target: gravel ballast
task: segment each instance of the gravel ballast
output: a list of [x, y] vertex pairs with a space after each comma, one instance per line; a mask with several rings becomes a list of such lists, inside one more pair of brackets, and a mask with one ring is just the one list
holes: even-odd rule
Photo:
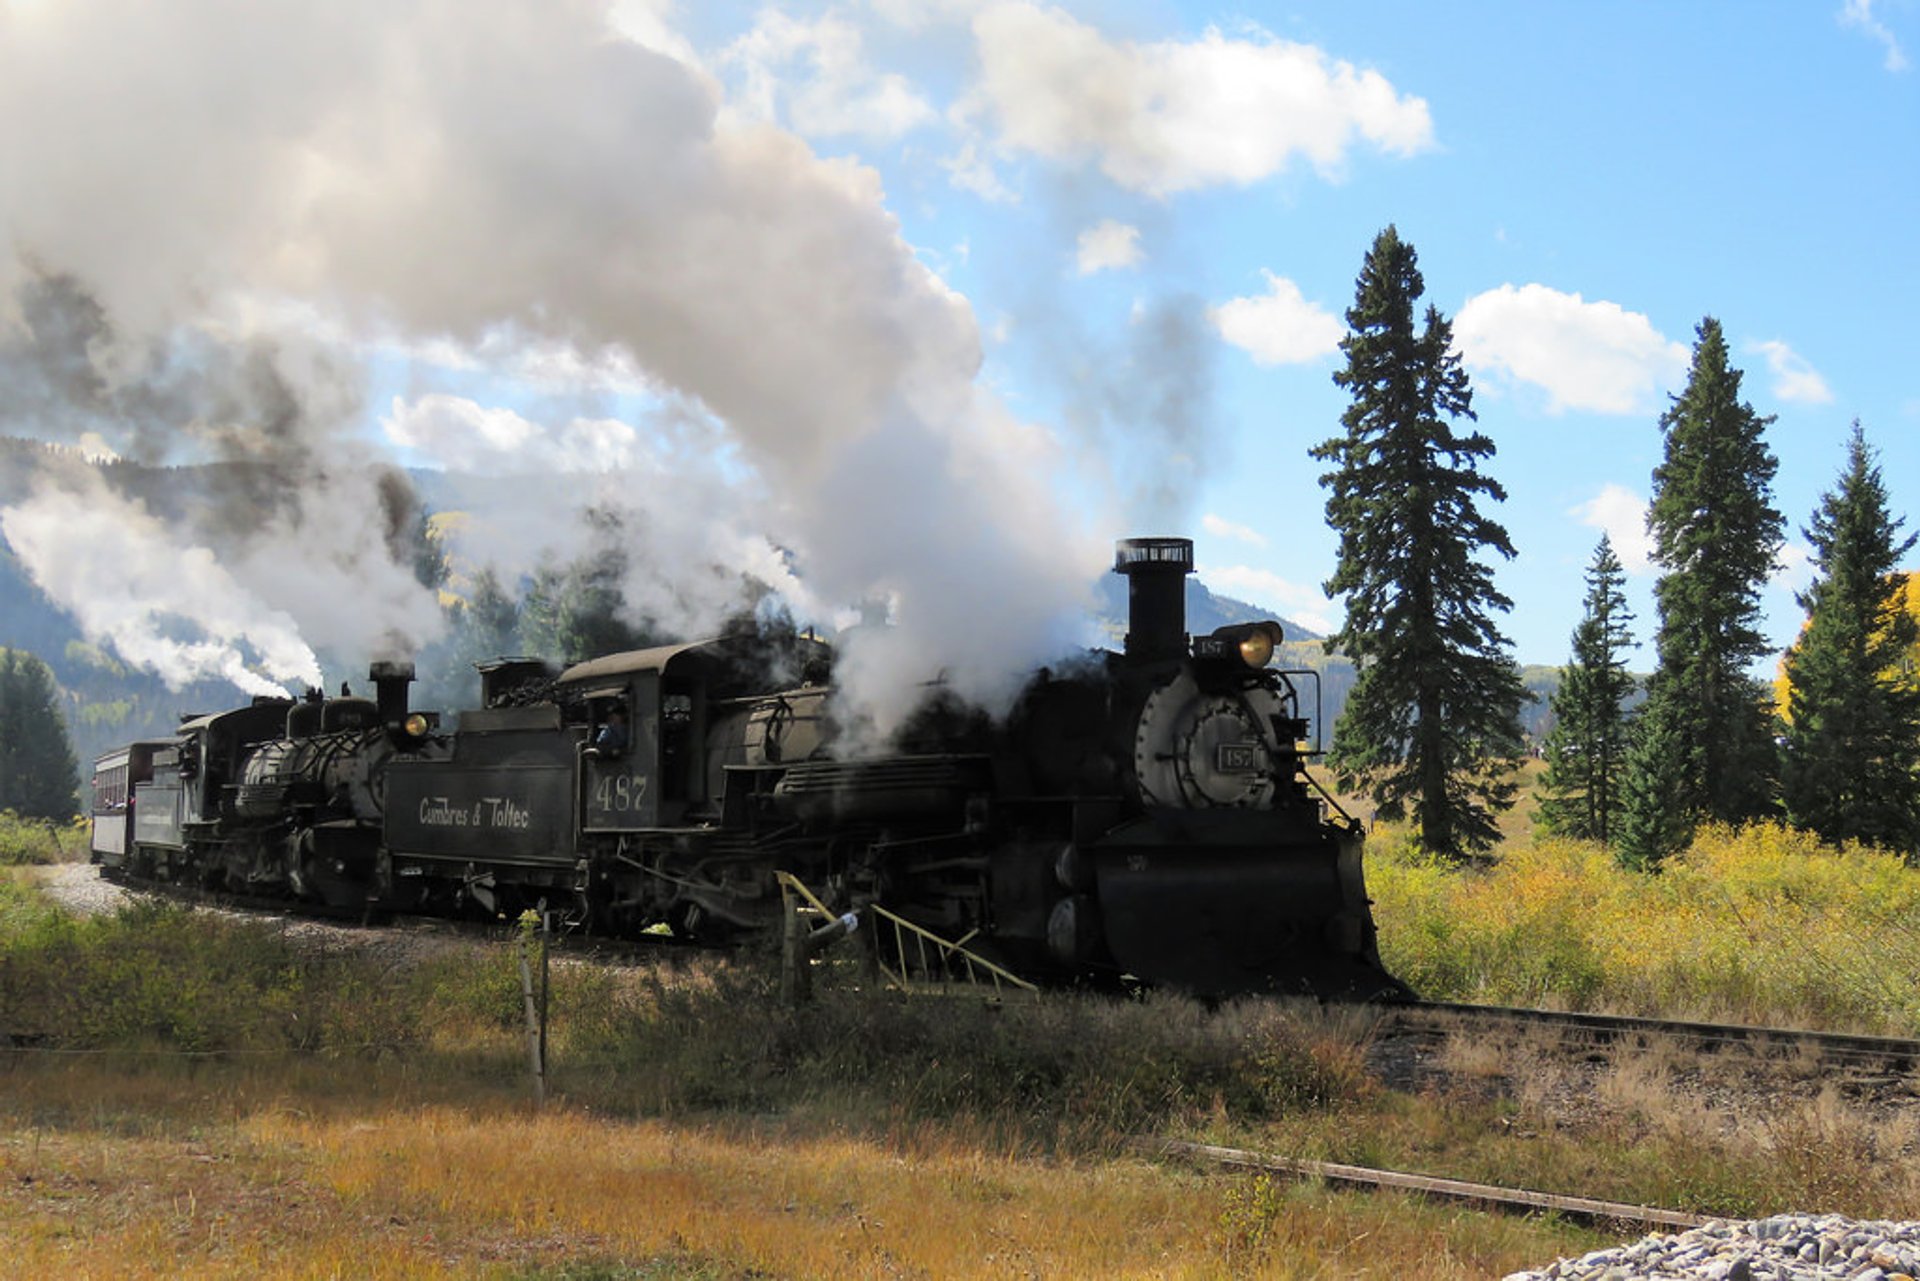
[[1834, 1215], [1784, 1214], [1752, 1221], [1711, 1221], [1702, 1227], [1677, 1234], [1653, 1234], [1629, 1244], [1555, 1262], [1543, 1269], [1511, 1273], [1504, 1281], [1635, 1281], [1640, 1278], [1686, 1278], [1708, 1281], [1911, 1281], [1920, 1271], [1920, 1223], [1857, 1221]]

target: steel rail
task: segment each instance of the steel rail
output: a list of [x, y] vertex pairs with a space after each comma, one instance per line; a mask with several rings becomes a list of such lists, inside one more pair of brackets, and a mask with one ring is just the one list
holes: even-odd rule
[[1920, 1040], [1740, 1024], [1729, 1024], [1446, 1002], [1422, 1001], [1392, 1008], [1391, 1020], [1403, 1027], [1418, 1028], [1423, 1024], [1444, 1031], [1444, 1020], [1553, 1028], [1565, 1032], [1585, 1033], [1603, 1042], [1636, 1036], [1665, 1036], [1712, 1050], [1735, 1046], [1774, 1051], [1808, 1049], [1826, 1059], [1883, 1066], [1894, 1071], [1910, 1071], [1920, 1064]]
[[1711, 1221], [1706, 1216], [1660, 1208], [1484, 1184], [1413, 1173], [1283, 1157], [1218, 1146], [1166, 1139], [1135, 1138], [1128, 1141], [1128, 1147], [1149, 1155], [1186, 1158], [1229, 1167], [1304, 1178], [1316, 1178], [1330, 1183], [1374, 1189], [1393, 1189], [1444, 1200], [1473, 1203], [1516, 1213], [1551, 1212], [1586, 1221], [1629, 1224], [1687, 1230]]

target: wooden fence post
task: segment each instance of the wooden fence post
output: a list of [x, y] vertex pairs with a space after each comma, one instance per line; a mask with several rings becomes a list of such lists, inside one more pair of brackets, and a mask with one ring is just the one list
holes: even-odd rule
[[[528, 952], [532, 942], [537, 913], [530, 909], [519, 917], [519, 934], [518, 959], [527, 1032], [529, 1057], [533, 1083], [533, 1099], [536, 1108], [543, 1108], [545, 1099], [545, 1033], [543, 1012], [536, 998]], [[545, 966], [543, 937], [543, 972]]]
[[796, 897], [782, 884], [783, 927], [782, 942], [781, 999], [789, 1005], [802, 1005], [812, 999], [809, 939], [807, 925]]

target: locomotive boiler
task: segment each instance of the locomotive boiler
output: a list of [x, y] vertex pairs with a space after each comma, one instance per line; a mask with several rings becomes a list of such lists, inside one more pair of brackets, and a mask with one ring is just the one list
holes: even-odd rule
[[830, 647], [793, 631], [753, 628], [714, 639], [603, 656], [556, 673], [533, 659], [482, 664], [480, 707], [461, 712], [451, 734], [407, 711], [399, 669], [387, 669], [377, 702], [336, 714], [337, 727], [293, 721], [296, 708], [246, 709], [184, 726], [175, 753], [198, 757], [200, 793], [173, 801], [183, 820], [150, 849], [140, 833], [150, 811], [164, 811], [178, 765], [157, 753], [153, 780], [136, 786], [133, 855], [200, 878], [282, 885], [289, 894], [407, 909], [512, 912], [539, 902], [570, 909], [594, 928], [624, 935], [660, 926], [709, 942], [773, 927], [782, 913], [778, 872], [794, 875], [836, 913], [879, 907], [1036, 982], [1152, 983], [1215, 996], [1263, 991], [1373, 1000], [1406, 995], [1380, 963], [1361, 867], [1362, 833], [1308, 775], [1311, 673], [1274, 670], [1279, 623], [1247, 623], [1188, 638], [1183, 594], [1193, 550], [1186, 539], [1131, 539], [1118, 544], [1115, 569], [1130, 581], [1126, 643], [1032, 675], [1009, 715], [994, 720], [931, 689], [928, 703], [883, 750], [859, 750], [836, 723]]

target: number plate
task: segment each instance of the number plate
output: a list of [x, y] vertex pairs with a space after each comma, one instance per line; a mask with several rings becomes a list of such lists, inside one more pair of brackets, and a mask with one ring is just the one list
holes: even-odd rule
[[1216, 768], [1223, 773], [1254, 773], [1260, 770], [1260, 752], [1256, 745], [1244, 742], [1220, 744], [1217, 749]]

